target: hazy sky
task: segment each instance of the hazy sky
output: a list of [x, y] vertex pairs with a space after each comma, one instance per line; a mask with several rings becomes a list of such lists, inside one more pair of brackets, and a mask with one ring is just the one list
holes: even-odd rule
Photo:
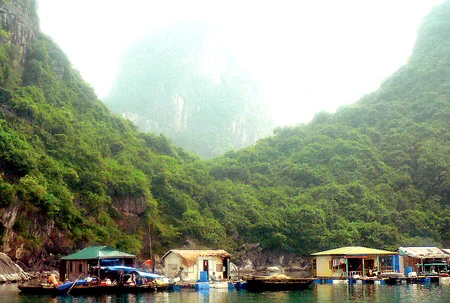
[[143, 35], [178, 20], [206, 20], [222, 30], [227, 42], [245, 66], [249, 68], [262, 83], [264, 99], [272, 104], [273, 115], [277, 125], [290, 125], [307, 122], [320, 110], [332, 112], [339, 106], [356, 102], [361, 96], [378, 88], [381, 82], [405, 63], [410, 55], [421, 20], [433, 8], [444, 0], [289, 0], [229, 0], [225, 1], [207, 0], [75, 0], [38, 0], [42, 31], [52, 37], [68, 56], [74, 66], [92, 86], [100, 98], [106, 95], [114, 79], [120, 56], [126, 51], [129, 45]]

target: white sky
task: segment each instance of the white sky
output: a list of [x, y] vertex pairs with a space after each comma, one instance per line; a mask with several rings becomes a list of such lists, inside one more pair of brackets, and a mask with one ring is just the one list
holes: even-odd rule
[[274, 120], [278, 126], [306, 123], [321, 109], [333, 113], [339, 106], [356, 102], [361, 96], [377, 89], [382, 81], [407, 62], [414, 44], [417, 30], [423, 17], [435, 6], [445, 1], [443, 0], [268, 0], [157, 0], [38, 0], [42, 31], [53, 38], [68, 56], [74, 66], [92, 86], [100, 98], [107, 94], [113, 82], [120, 57], [131, 43], [155, 29], [179, 20], [207, 20], [223, 30], [231, 47], [247, 67], [254, 72], [263, 85], [264, 99], [271, 104]]

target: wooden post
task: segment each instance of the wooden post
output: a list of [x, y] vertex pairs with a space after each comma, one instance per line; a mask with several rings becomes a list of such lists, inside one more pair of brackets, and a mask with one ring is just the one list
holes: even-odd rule
[[101, 282], [100, 273], [101, 275], [100, 262], [100, 258], [98, 258], [98, 265], [97, 263], [98, 267], [98, 276], [97, 274], [98, 278], [98, 284], [102, 283]]
[[80, 278], [81, 278], [83, 274], [80, 274], [78, 277], [73, 283], [69, 289], [67, 293], [68, 295], [72, 289], [76, 284]]
[[366, 276], [365, 275], [365, 264], [364, 260], [366, 259], [362, 258], [362, 277]]
[[380, 259], [378, 254], [377, 257], [377, 271], [380, 272]]
[[346, 277], [350, 276], [349, 275], [348, 270], [349, 269], [348, 266], [349, 268], [348, 263], [348, 258], [344, 259], [346, 260]]

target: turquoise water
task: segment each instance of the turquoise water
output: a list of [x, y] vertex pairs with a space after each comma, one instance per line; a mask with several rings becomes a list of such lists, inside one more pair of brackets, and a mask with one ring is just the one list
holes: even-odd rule
[[98, 297], [84, 297], [62, 296], [55, 297], [47, 296], [33, 296], [20, 294], [15, 284], [8, 284], [0, 285], [0, 303], [101, 303], [144, 303], [148, 302], [187, 303], [255, 302], [269, 303], [298, 302], [306, 303], [347, 302], [396, 303], [400, 302], [435, 303], [450, 302], [450, 285], [441, 285], [432, 283], [430, 284], [386, 285], [372, 284], [314, 284], [310, 290], [290, 292], [275, 292], [251, 293], [244, 291], [213, 289], [207, 292], [197, 292], [193, 290], [184, 290], [176, 292], [116, 295], [106, 295]]

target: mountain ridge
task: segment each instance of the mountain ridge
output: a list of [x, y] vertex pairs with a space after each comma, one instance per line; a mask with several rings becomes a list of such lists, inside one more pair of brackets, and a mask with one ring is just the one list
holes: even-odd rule
[[[0, 43], [0, 232], [2, 252], [29, 269], [45, 265], [48, 255], [60, 256], [94, 244], [110, 245], [118, 249], [156, 260], [171, 247], [195, 246], [199, 248], [222, 248], [238, 254], [240, 246], [250, 243], [259, 243], [258, 247], [275, 253], [307, 256], [313, 252], [340, 246], [358, 245], [393, 250], [400, 246], [445, 246], [450, 244], [450, 178], [448, 172], [450, 165], [450, 101], [448, 65], [450, 49], [443, 29], [450, 19], [449, 1], [431, 11], [423, 26], [437, 26], [435, 40], [443, 43], [429, 48], [426, 35], [421, 35], [410, 61], [385, 81], [380, 88], [354, 104], [339, 108], [335, 114], [320, 112], [308, 124], [275, 129], [274, 135], [261, 139], [254, 145], [208, 160], [203, 160], [172, 144], [166, 136], [140, 132], [135, 124], [113, 114], [72, 67], [68, 59], [53, 41], [38, 31], [31, 35], [24, 53], [15, 43]], [[23, 15], [32, 14], [33, 1], [22, 0]], [[9, 6], [9, 2], [0, 2], [2, 21]], [[13, 33], [6, 32], [3, 37], [14, 37]], [[261, 257], [260, 265], [271, 259]]]
[[229, 150], [235, 150], [253, 144], [259, 139], [271, 133], [273, 124], [260, 99], [258, 84], [251, 74], [243, 68], [235, 57], [220, 40], [215, 31], [202, 23], [186, 22], [169, 26], [147, 37], [141, 39], [125, 53], [114, 85], [104, 101], [114, 112], [129, 119], [138, 125], [141, 131], [157, 133], [162, 133], [171, 138], [174, 143], [204, 158], [209, 158], [218, 156]]

